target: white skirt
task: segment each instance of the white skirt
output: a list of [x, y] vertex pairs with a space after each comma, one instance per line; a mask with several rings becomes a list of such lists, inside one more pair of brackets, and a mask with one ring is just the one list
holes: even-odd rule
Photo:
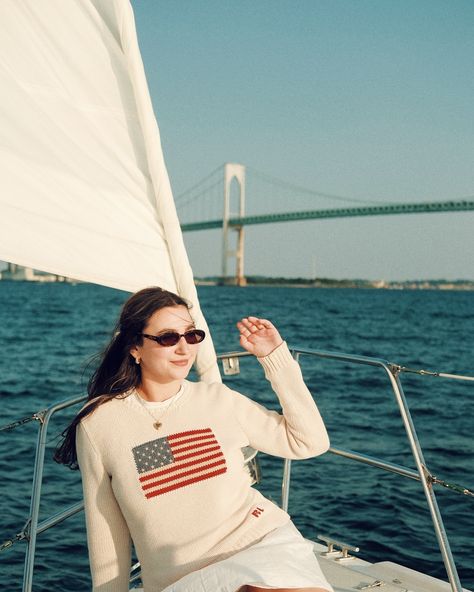
[[333, 589], [324, 576], [313, 552], [313, 544], [305, 539], [291, 522], [272, 531], [254, 545], [228, 558], [191, 573], [166, 588], [163, 592], [236, 592], [243, 585], [253, 585], [265, 588], [294, 588], [317, 587], [333, 592]]

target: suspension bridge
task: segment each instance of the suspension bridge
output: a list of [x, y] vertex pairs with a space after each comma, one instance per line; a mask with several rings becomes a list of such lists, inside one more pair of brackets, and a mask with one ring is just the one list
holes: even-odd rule
[[[468, 199], [428, 202], [386, 202], [358, 199], [320, 192], [282, 181], [240, 164], [227, 163], [213, 171], [203, 179], [175, 199], [183, 232], [222, 228], [222, 282], [245, 285], [244, 264], [244, 227], [249, 225], [306, 220], [369, 216], [474, 211], [474, 200]], [[229, 277], [229, 262], [235, 258], [236, 277]], [[231, 247], [231, 231], [237, 234], [235, 247]], [[251, 196], [246, 204], [246, 195]]]

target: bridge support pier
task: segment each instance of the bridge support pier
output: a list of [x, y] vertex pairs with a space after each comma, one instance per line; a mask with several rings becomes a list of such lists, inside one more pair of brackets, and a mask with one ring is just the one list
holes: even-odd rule
[[[245, 286], [246, 282], [244, 271], [244, 225], [232, 227], [229, 224], [229, 218], [233, 214], [243, 218], [245, 211], [245, 168], [242, 164], [226, 163], [224, 170], [224, 199], [223, 222], [222, 269], [222, 273], [221, 282], [225, 285], [230, 285]], [[234, 179], [238, 182], [239, 188], [239, 213], [230, 213], [231, 186]], [[236, 273], [235, 277], [228, 277], [228, 263], [231, 258], [236, 258]], [[235, 250], [230, 248], [230, 231], [233, 230], [237, 232], [237, 242]]]

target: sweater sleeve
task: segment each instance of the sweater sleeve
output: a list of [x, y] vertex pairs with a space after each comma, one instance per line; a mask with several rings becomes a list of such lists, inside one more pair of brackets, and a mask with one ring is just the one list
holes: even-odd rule
[[128, 592], [131, 561], [131, 541], [129, 531], [113, 492], [110, 479], [86, 429], [82, 423], [78, 426], [76, 440], [78, 460], [82, 478], [84, 498], [89, 555], [93, 586], [93, 592]]
[[259, 360], [265, 371], [265, 375], [278, 397], [283, 411], [283, 415], [267, 409], [263, 406], [234, 391], [234, 405], [236, 416], [252, 447], [266, 453], [287, 458], [309, 458], [326, 452], [329, 447], [329, 438], [322, 418], [309, 390], [305, 385], [299, 365], [292, 357], [287, 346], [284, 342], [270, 354]]

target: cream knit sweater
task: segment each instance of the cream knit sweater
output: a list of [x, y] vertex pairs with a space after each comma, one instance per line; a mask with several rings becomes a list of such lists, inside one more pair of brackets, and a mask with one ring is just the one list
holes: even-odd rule
[[127, 592], [132, 540], [142, 567], [142, 578], [145, 592], [158, 592], [185, 575], [252, 545], [272, 530], [286, 523], [290, 516], [251, 487], [250, 476], [244, 466], [241, 448], [249, 445], [263, 452], [287, 458], [305, 458], [315, 456], [328, 450], [329, 442], [325, 426], [311, 395], [304, 384], [299, 366], [293, 359], [286, 345], [282, 345], [260, 361], [281, 403], [283, 415], [264, 407], [219, 383], [185, 382], [183, 395], [163, 414], [163, 426], [156, 432], [149, 413], [134, 395], [118, 397], [99, 407], [81, 422], [77, 432], [77, 449], [83, 484], [89, 550], [94, 592]]

